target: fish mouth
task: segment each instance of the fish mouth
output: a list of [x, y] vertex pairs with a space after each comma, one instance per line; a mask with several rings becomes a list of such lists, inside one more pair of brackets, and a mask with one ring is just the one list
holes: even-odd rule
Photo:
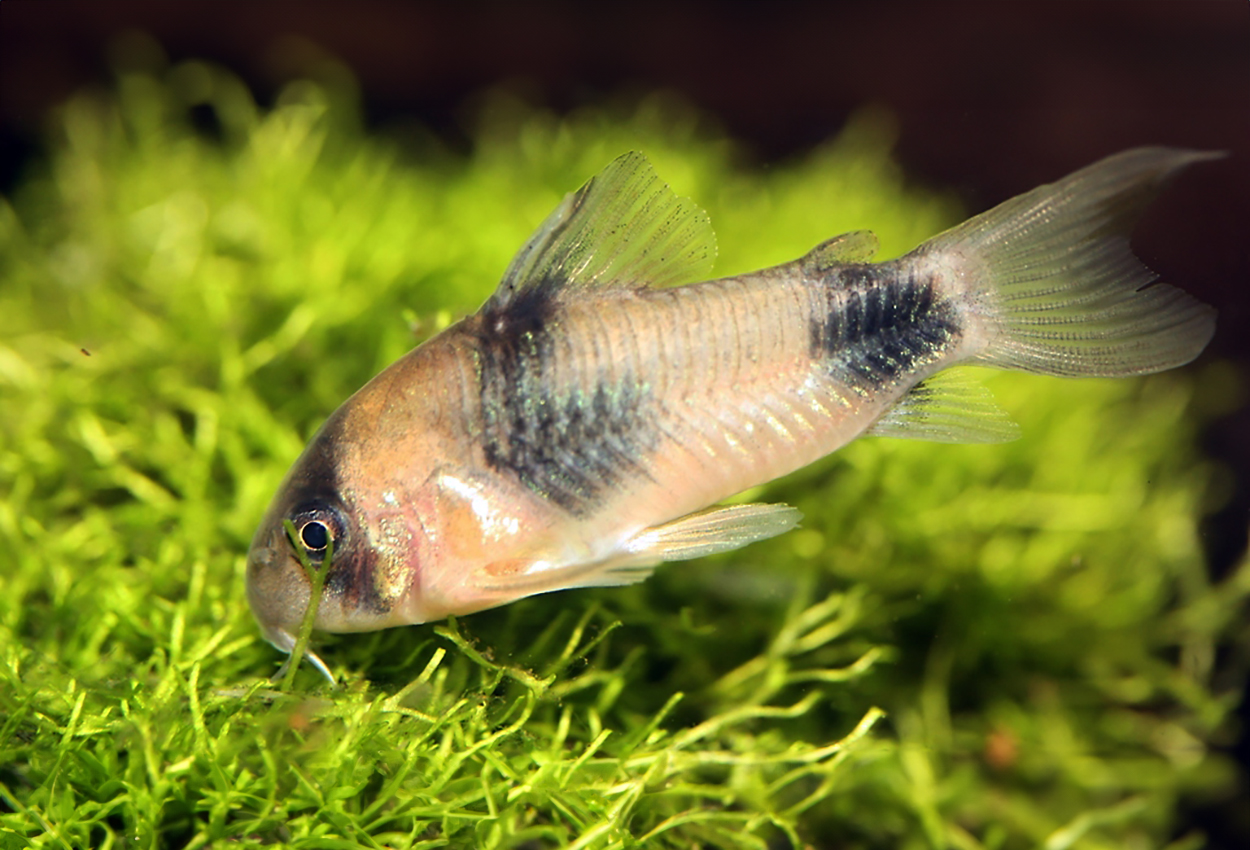
[[281, 651], [290, 653], [295, 644], [294, 634], [308, 604], [310, 593], [307, 578], [293, 554], [284, 529], [279, 527], [257, 533], [248, 554], [246, 573], [246, 588], [249, 605], [265, 639]]
[[[310, 590], [302, 565], [295, 558], [284, 528], [280, 527], [268, 534], [258, 534], [247, 556], [247, 593], [250, 606], [264, 638], [279, 651], [291, 657], [298, 642], [296, 636], [309, 602]], [[301, 657], [311, 663], [334, 687], [336, 678], [321, 658], [306, 646]], [[290, 662], [289, 658], [273, 679], [280, 678]], [[304, 578], [299, 580], [294, 573]]]

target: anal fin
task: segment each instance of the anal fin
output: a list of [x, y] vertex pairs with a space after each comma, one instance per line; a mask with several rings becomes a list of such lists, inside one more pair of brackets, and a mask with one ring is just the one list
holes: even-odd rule
[[956, 443], [989, 443], [1010, 441], [1019, 437], [1019, 427], [994, 400], [992, 395], [967, 369], [953, 368], [939, 373], [918, 384], [868, 430], [868, 435]]

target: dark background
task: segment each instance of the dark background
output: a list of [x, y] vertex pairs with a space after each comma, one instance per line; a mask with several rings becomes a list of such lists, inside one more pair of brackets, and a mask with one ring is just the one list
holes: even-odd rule
[[[956, 190], [975, 212], [1125, 147], [1156, 143], [1230, 151], [1230, 159], [1193, 169], [1159, 202], [1135, 235], [1136, 250], [1159, 274], [1219, 308], [1219, 330], [1202, 361], [1231, 360], [1242, 375], [1243, 399], [1250, 390], [1250, 7], [1248, 0], [1048, 0], [913, 0], [800, 3], [699, 2], [431, 4], [367, 0], [349, 3], [47, 2], [0, 0], [0, 191], [8, 191], [41, 150], [50, 109], [83, 86], [109, 84], [109, 46], [119, 34], [138, 29], [155, 37], [174, 61], [198, 57], [218, 62], [245, 78], [263, 104], [298, 70], [282, 60], [282, 39], [301, 35], [346, 62], [358, 79], [370, 123], [416, 120], [455, 145], [464, 143], [463, 106], [482, 90], [503, 83], [519, 84], [548, 106], [561, 111], [628, 92], [672, 90], [716, 118], [757, 166], [795, 156], [835, 134], [855, 108], [871, 104], [886, 106], [899, 120], [897, 155], [911, 179]], [[1207, 521], [1204, 538], [1215, 575], [1224, 575], [1245, 550], [1250, 512], [1250, 405], [1243, 402], [1207, 427], [1204, 447], [1236, 473], [1235, 493]], [[1232, 839], [1232, 809], [1191, 812], [1216, 843]], [[1244, 740], [1240, 760], [1250, 761]]]

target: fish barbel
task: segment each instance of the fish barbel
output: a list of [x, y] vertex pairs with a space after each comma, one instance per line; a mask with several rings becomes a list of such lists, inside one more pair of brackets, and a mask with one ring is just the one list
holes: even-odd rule
[[1180, 168], [1221, 155], [1155, 147], [1126, 151], [1016, 198], [939, 235], [898, 259], [872, 264], [878, 241], [866, 230], [830, 239], [795, 261], [747, 274], [707, 281], [716, 246], [707, 215], [662, 184], [643, 155], [627, 153], [562, 201], [515, 257], [483, 308], [408, 353], [364, 386], [331, 415], [288, 473], [253, 539], [246, 572], [249, 602], [267, 640], [288, 653], [310, 599], [310, 580], [294, 548], [316, 565], [333, 549], [314, 626], [332, 632], [365, 631], [465, 614], [556, 589], [640, 582], [657, 564], [730, 550], [791, 530], [801, 517], [797, 509], [778, 504], [716, 505], [725, 498], [804, 466], [865, 434], [955, 442], [1010, 440], [1017, 428], [979, 386], [951, 366], [966, 363], [1060, 376], [1131, 376], [1166, 370], [1196, 358], [1214, 333], [1214, 310], [1155, 278], [1129, 250], [1127, 233], [1150, 199]]

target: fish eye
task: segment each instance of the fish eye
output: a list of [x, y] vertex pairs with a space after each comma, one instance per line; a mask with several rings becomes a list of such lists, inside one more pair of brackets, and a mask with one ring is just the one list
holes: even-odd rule
[[327, 547], [330, 537], [329, 528], [322, 522], [312, 519], [300, 531], [300, 538], [304, 545], [311, 551], [318, 551], [323, 550]]
[[333, 505], [318, 501], [301, 505], [289, 515], [295, 530], [294, 544], [303, 548], [313, 562], [320, 562], [324, 557], [329, 546], [333, 543], [337, 551], [344, 543], [346, 527], [341, 510]]

